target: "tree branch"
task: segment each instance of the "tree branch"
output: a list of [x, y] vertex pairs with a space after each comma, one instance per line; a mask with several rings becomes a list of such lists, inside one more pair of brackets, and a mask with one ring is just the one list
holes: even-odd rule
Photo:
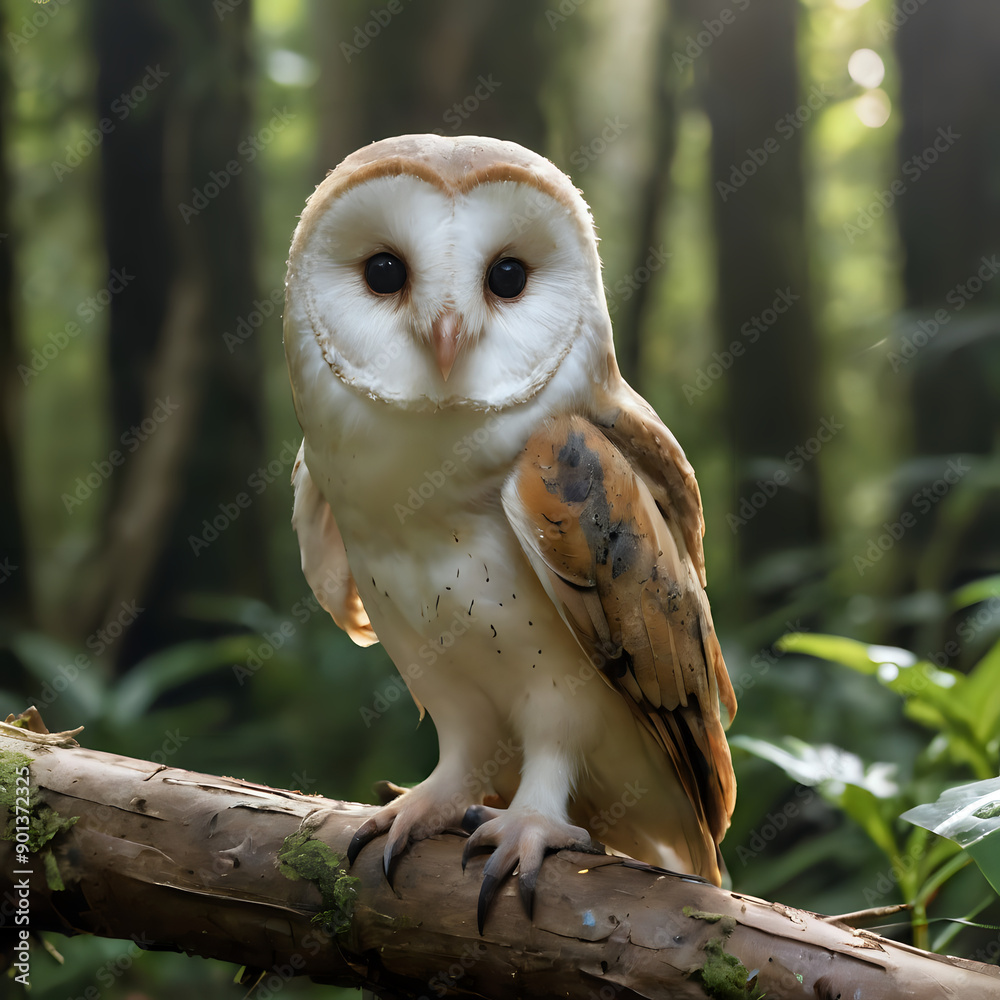
[[[560, 852], [543, 865], [533, 917], [526, 917], [513, 882], [500, 892], [480, 938], [475, 917], [482, 861], [461, 872], [461, 836], [448, 834], [412, 845], [397, 865], [394, 890], [381, 875], [381, 842], [364, 849], [349, 874], [359, 880], [352, 888], [318, 841], [343, 858], [350, 838], [373, 807], [310, 796], [47, 741], [5, 727], [0, 736], [0, 819], [12, 839], [0, 840], [0, 936], [9, 956], [18, 933], [20, 871], [28, 867], [26, 907], [32, 932], [91, 933], [233, 962], [261, 972], [271, 987], [296, 974], [346, 986], [365, 986], [382, 995], [434, 993], [502, 997], [543, 995], [637, 997], [767, 996], [771, 1000], [787, 997], [950, 997], [983, 1000], [1000, 996], [1000, 969], [935, 955], [815, 916], [618, 858]], [[45, 807], [74, 823], [34, 854], [17, 854], [12, 775], [29, 763], [33, 799], [31, 829], [39, 840], [57, 828]], [[339, 912], [334, 896], [355, 893], [348, 917]], [[312, 835], [305, 849], [289, 839], [304, 831]], [[30, 962], [46, 960], [35, 940]]]

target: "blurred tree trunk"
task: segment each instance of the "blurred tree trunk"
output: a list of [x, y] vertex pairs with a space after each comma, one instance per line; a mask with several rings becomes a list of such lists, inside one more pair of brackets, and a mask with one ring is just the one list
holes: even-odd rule
[[7, 97], [9, 85], [6, 63], [0, 63], [0, 378], [2, 385], [0, 392], [0, 623], [17, 619], [23, 623], [30, 610], [26, 543], [17, 486], [19, 482], [13, 444], [19, 419], [23, 387], [17, 374], [15, 326], [13, 240], [10, 230], [9, 199], [10, 181], [7, 169]]
[[[913, 418], [915, 461], [912, 474], [900, 486], [899, 511], [916, 519], [899, 548], [902, 590], [947, 590], [1000, 568], [1000, 490], [961, 456], [995, 456], [1000, 438], [1000, 219], [1000, 123], [995, 108], [1000, 86], [1000, 63], [996, 58], [997, 7], [991, 0], [956, 0], [946, 5], [929, 4], [903, 21], [895, 40], [901, 73], [902, 129], [898, 141], [899, 175], [907, 187], [896, 203], [903, 246], [905, 301], [909, 316], [894, 347], [900, 358], [893, 369], [907, 379]], [[932, 493], [915, 505], [912, 498], [927, 488]]]
[[748, 582], [744, 617], [781, 608], [818, 570], [820, 521], [815, 452], [832, 431], [823, 425], [817, 397], [818, 348], [811, 313], [806, 245], [802, 156], [804, 125], [828, 98], [818, 89], [802, 94], [796, 62], [796, 0], [775, 0], [770, 4], [730, 5], [728, 23], [720, 21], [720, 4], [706, 0], [681, 0], [689, 19], [682, 53], [692, 60], [712, 129], [711, 158], [720, 337], [715, 365], [727, 385], [728, 423], [734, 457], [734, 491], [729, 523], [736, 536], [738, 560]]
[[648, 137], [651, 153], [646, 174], [640, 190], [636, 230], [638, 235], [633, 245], [631, 265], [627, 273], [634, 278], [635, 293], [622, 301], [614, 317], [616, 352], [621, 370], [628, 381], [642, 394], [647, 394], [642, 361], [644, 324], [643, 320], [656, 283], [648, 278], [652, 268], [650, 258], [662, 244], [661, 231], [663, 216], [671, 190], [671, 172], [677, 141], [677, 109], [676, 102], [678, 74], [673, 64], [673, 54], [676, 44], [675, 23], [665, 6], [657, 10], [657, 40], [651, 73], [652, 111], [650, 119], [651, 133]]
[[179, 622], [180, 603], [190, 592], [215, 590], [262, 595], [267, 577], [263, 511], [258, 504], [238, 504], [261, 462], [263, 435], [260, 367], [255, 339], [232, 346], [237, 323], [254, 312], [252, 161], [259, 151], [250, 143], [249, 4], [232, 4], [227, 11], [196, 0], [140, 0], [126, 5], [104, 0], [94, 10], [94, 33], [99, 68], [97, 114], [109, 123], [102, 147], [102, 199], [111, 296], [109, 342], [112, 446], [124, 459], [111, 479], [112, 497], [92, 584], [83, 589], [76, 632], [82, 635], [113, 620], [134, 603], [145, 609], [112, 653], [129, 663], [152, 649], [201, 633], [206, 626]]
[[[436, 132], [446, 135], [473, 134], [509, 139], [540, 151], [546, 147], [546, 130], [540, 103], [546, 77], [548, 40], [553, 33], [545, 21], [545, 8], [529, 0], [483, 0], [474, 4], [456, 0], [427, 4], [405, 4], [384, 26], [372, 21], [372, 4], [359, 0], [336, 4], [317, 3], [314, 8], [321, 45], [320, 109], [319, 178], [353, 150], [378, 139], [408, 132]], [[352, 99], [359, 93], [366, 97], [362, 105]]]

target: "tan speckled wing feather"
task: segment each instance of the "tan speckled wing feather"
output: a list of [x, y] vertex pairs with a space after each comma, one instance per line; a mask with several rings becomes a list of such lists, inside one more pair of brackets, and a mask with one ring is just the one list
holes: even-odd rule
[[622, 694], [670, 759], [699, 818], [706, 840], [691, 855], [702, 859], [702, 874], [719, 881], [716, 846], [726, 831], [735, 801], [735, 781], [719, 708], [720, 700], [732, 718], [736, 702], [714, 628], [704, 586], [701, 505], [693, 473], [674, 437], [637, 395], [598, 424], [576, 415], [552, 420], [530, 438], [503, 492], [504, 507], [528, 557], [563, 617], [610, 685]]

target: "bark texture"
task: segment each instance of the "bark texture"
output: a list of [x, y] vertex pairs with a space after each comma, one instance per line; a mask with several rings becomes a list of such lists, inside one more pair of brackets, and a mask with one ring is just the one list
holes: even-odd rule
[[[615, 858], [560, 852], [542, 867], [533, 917], [526, 917], [513, 882], [500, 891], [480, 938], [475, 917], [482, 859], [461, 870], [461, 835], [444, 835], [412, 846], [399, 862], [392, 888], [381, 874], [381, 841], [365, 849], [349, 874], [359, 880], [350, 885], [322, 843], [342, 858], [352, 834], [373, 808], [168, 767], [74, 746], [57, 746], [6, 730], [0, 734], [1, 773], [28, 761], [38, 824], [43, 805], [76, 822], [42, 849], [51, 851], [64, 887], [54, 890], [41, 853], [31, 855], [30, 909], [33, 932], [87, 933], [155, 942], [155, 946], [246, 965], [272, 985], [295, 974], [348, 986], [365, 986], [384, 996], [415, 995], [535, 996], [620, 997], [906, 997], [994, 1000], [1000, 993], [1000, 972], [995, 967], [932, 955], [811, 914]], [[13, 936], [15, 844], [0, 839], [0, 943]], [[3, 828], [14, 805], [6, 792], [0, 813]], [[353, 895], [346, 914], [339, 911], [334, 896]], [[33, 961], [46, 960], [37, 941]]]

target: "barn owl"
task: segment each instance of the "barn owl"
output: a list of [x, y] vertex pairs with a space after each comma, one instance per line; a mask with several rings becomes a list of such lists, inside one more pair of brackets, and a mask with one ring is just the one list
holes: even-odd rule
[[480, 929], [500, 884], [515, 870], [528, 912], [544, 855], [559, 848], [611, 851], [720, 883], [720, 844], [734, 808], [735, 782], [724, 728], [737, 707], [705, 595], [702, 504], [692, 469], [672, 433], [623, 378], [617, 366], [593, 222], [582, 195], [550, 161], [514, 143], [489, 138], [412, 135], [378, 141], [348, 156], [311, 195], [293, 237], [287, 271], [284, 337], [296, 413], [305, 436], [294, 471], [294, 519], [305, 576], [332, 617], [360, 646], [382, 641], [421, 711], [434, 719], [440, 760], [429, 776], [381, 808], [356, 831], [349, 860], [382, 833], [385, 875], [409, 843], [462, 825], [470, 833], [462, 860], [492, 852], [483, 869], [478, 914]]

